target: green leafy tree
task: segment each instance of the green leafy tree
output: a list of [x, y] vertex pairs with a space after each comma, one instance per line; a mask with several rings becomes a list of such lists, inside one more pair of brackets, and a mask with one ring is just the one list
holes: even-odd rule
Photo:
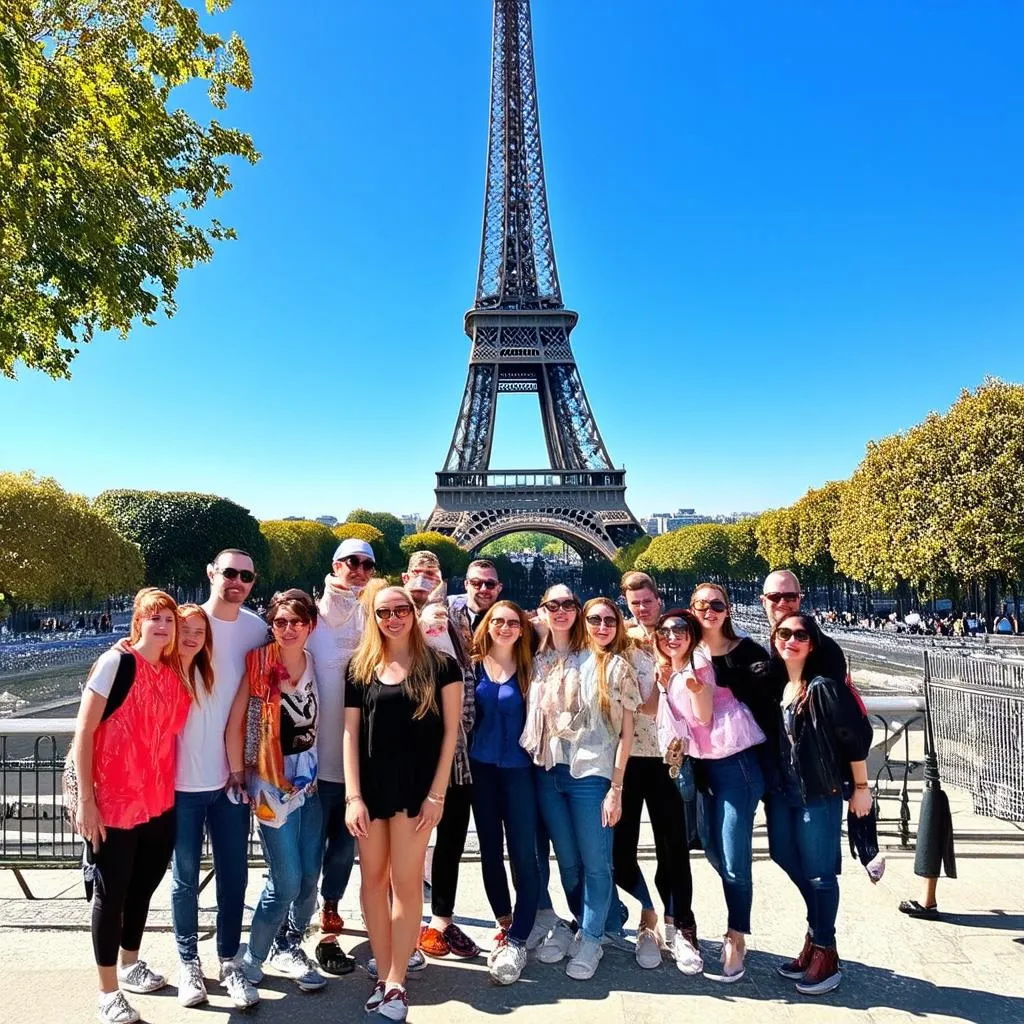
[[374, 549], [378, 556], [378, 565], [380, 572], [390, 574], [400, 572], [404, 567], [404, 563], [401, 544], [405, 535], [405, 526], [397, 516], [386, 512], [372, 512], [358, 507], [350, 513], [343, 525], [366, 524], [376, 529], [383, 535], [384, 543], [382, 550]]
[[528, 531], [523, 531], [505, 535], [489, 542], [481, 548], [480, 553], [482, 557], [489, 558], [495, 555], [517, 553], [526, 551], [540, 553], [549, 545], [556, 544], [561, 550], [561, 543], [558, 539], [543, 533]]
[[437, 555], [441, 568], [442, 576], [446, 579], [463, 574], [470, 560], [469, 554], [461, 549], [455, 542], [445, 535], [432, 531], [427, 531], [405, 536], [401, 542], [401, 549], [407, 564], [409, 556], [416, 551], [425, 550]]
[[95, 510], [115, 528], [119, 534], [139, 546], [145, 559], [146, 581], [149, 585], [193, 588], [205, 585], [207, 564], [218, 551], [227, 548], [238, 548], [251, 553], [258, 572], [265, 573], [268, 561], [268, 549], [257, 520], [244, 508], [227, 499], [215, 495], [187, 492], [167, 492], [128, 490], [110, 490], [99, 494], [94, 503]]
[[380, 530], [373, 526], [361, 522], [341, 524], [333, 528], [332, 532], [338, 543], [347, 539], [354, 538], [364, 541], [372, 547], [376, 556], [379, 559], [386, 546], [386, 539]]
[[122, 538], [107, 521], [95, 512], [84, 497], [64, 491], [54, 480], [27, 473], [0, 473], [0, 592], [3, 605], [50, 604], [102, 598], [135, 590], [143, 583], [144, 563], [138, 546]]
[[299, 520], [273, 520], [260, 522], [260, 532], [266, 540], [269, 554], [267, 571], [261, 591], [269, 595], [274, 591], [297, 587], [311, 594], [323, 590], [325, 575], [331, 571], [331, 560], [338, 541], [333, 531], [324, 525], [313, 521]]
[[653, 539], [650, 535], [645, 534], [619, 549], [614, 557], [613, 562], [621, 575], [634, 569], [637, 558], [647, 550]]
[[[197, 10], [176, 0], [4, 0], [0, 7], [0, 371], [13, 378], [17, 362], [57, 377], [67, 377], [80, 344], [89, 342], [97, 329], [127, 335], [134, 320], [153, 326], [158, 308], [173, 316], [180, 271], [212, 258], [214, 242], [235, 237], [233, 230], [214, 219], [204, 225], [197, 215], [211, 195], [221, 197], [230, 187], [229, 156], [253, 163], [259, 158], [250, 136], [212, 120], [205, 125], [174, 104], [176, 89], [206, 82], [213, 107], [224, 109], [229, 88], [251, 88], [249, 59], [243, 42], [233, 34], [228, 40], [203, 30]], [[231, 0], [206, 0], [207, 12], [226, 11]]]

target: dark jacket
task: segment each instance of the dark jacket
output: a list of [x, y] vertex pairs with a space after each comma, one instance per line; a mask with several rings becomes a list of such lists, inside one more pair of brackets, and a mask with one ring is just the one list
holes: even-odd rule
[[799, 705], [795, 713], [792, 762], [804, 800], [848, 794], [852, 783], [851, 762], [866, 760], [872, 743], [872, 729], [853, 692], [845, 682], [817, 675], [808, 684], [805, 698]]

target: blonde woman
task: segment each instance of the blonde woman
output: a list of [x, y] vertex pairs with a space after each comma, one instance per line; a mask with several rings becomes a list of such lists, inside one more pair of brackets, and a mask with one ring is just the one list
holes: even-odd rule
[[392, 1020], [405, 1020], [408, 1006], [405, 982], [409, 959], [418, 941], [422, 903], [423, 864], [427, 843], [443, 812], [462, 712], [463, 674], [456, 660], [431, 648], [418, 627], [414, 602], [408, 589], [388, 586], [373, 597], [372, 612], [346, 673], [344, 761], [347, 784], [346, 824], [359, 843], [363, 914], [379, 977], [364, 1008]]
[[[535, 773], [541, 814], [554, 849], [569, 906], [581, 925], [566, 972], [569, 977], [585, 981], [593, 976], [603, 955], [602, 940], [614, 890], [611, 865], [613, 829], [621, 815], [622, 781], [633, 737], [633, 714], [640, 702], [635, 673], [624, 659], [601, 648], [586, 645], [578, 599], [562, 584], [549, 589], [541, 604], [541, 614], [548, 627], [547, 649], [536, 658], [522, 745], [538, 768]], [[547, 939], [537, 954], [543, 962], [556, 962], [565, 953]], [[600, 598], [600, 608], [610, 608], [610, 603]]]
[[99, 983], [97, 1018], [104, 1024], [131, 1024], [141, 1018], [122, 992], [149, 993], [166, 986], [166, 979], [138, 957], [152, 895], [166, 873], [174, 845], [176, 739], [187, 718], [192, 697], [178, 669], [176, 602], [163, 591], [146, 587], [135, 598], [127, 651], [114, 648], [99, 658], [87, 678], [77, 720], [72, 753], [80, 790], [74, 829], [86, 840], [86, 856], [93, 882], [92, 936]]

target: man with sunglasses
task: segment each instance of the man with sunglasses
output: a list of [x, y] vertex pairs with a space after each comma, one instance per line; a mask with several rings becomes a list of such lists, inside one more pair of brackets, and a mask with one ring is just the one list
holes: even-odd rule
[[487, 610], [495, 603], [503, 590], [495, 565], [487, 559], [478, 559], [471, 562], [467, 569], [465, 580], [466, 593], [458, 595], [448, 597], [449, 614], [451, 620], [459, 631], [467, 650], [471, 650], [473, 634]]
[[[775, 570], [765, 578], [761, 601], [772, 630], [788, 617], [800, 612], [802, 593], [799, 579], [789, 570]], [[839, 644], [822, 631], [820, 648], [814, 652], [814, 674], [840, 681], [850, 682], [846, 658]], [[773, 649], [772, 654], [774, 660], [775, 654]]]
[[216, 945], [220, 961], [219, 978], [237, 1008], [250, 1007], [260, 1000], [257, 990], [245, 977], [237, 963], [247, 880], [247, 851], [250, 817], [243, 776], [230, 774], [225, 743], [225, 730], [237, 690], [244, 675], [245, 655], [266, 640], [267, 623], [243, 606], [256, 580], [253, 557], [239, 549], [224, 549], [207, 566], [211, 597], [202, 605], [211, 627], [214, 682], [212, 693], [199, 686], [184, 729], [178, 738], [175, 789], [175, 845], [172, 866], [172, 921], [181, 964], [177, 997], [184, 1006], [198, 1006], [208, 999], [198, 954], [198, 896], [203, 827], [210, 837], [215, 871], [217, 899]]
[[[320, 722], [318, 733], [318, 786], [323, 814], [323, 870], [321, 882], [321, 930], [326, 935], [338, 935], [345, 927], [337, 909], [351, 875], [355, 856], [354, 840], [345, 825], [345, 788], [342, 752], [345, 671], [364, 630], [366, 613], [359, 596], [375, 572], [375, 554], [370, 544], [357, 538], [348, 538], [339, 545], [332, 558], [332, 572], [326, 576], [323, 594], [317, 603], [317, 623], [307, 642], [307, 649], [313, 656], [317, 674]], [[331, 973], [348, 973], [355, 964], [333, 943], [330, 949], [317, 948], [318, 960]]]

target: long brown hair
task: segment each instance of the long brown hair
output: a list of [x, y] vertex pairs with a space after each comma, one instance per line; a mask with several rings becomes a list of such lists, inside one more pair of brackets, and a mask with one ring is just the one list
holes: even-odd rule
[[805, 613], [795, 612], [788, 615], [773, 627], [770, 636], [770, 651], [773, 657], [778, 657], [778, 652], [776, 646], [777, 633], [780, 627], [791, 620], [795, 619], [799, 621], [803, 629], [809, 634], [810, 642], [799, 685], [799, 690], [796, 702], [798, 708], [806, 704], [808, 681], [818, 674], [813, 669], [815, 652], [819, 650], [821, 645], [821, 630], [814, 617]]
[[[575, 601], [577, 613], [573, 624], [569, 632], [569, 647], [570, 653], [578, 653], [587, 645], [587, 638], [583, 622], [579, 600], [570, 589], [570, 596]], [[553, 631], [548, 623], [548, 627], [539, 647], [539, 651], [543, 651], [552, 646], [551, 636]], [[558, 587], [565, 587], [564, 584], [557, 583], [548, 587], [541, 598], [540, 606], [549, 600], [551, 592]]]
[[212, 694], [214, 687], [213, 642], [211, 622], [205, 610], [198, 604], [188, 603], [178, 606], [177, 613], [179, 626], [189, 618], [198, 616], [203, 619], [205, 626], [205, 634], [203, 646], [192, 659], [187, 672], [183, 668], [180, 656], [176, 648], [177, 669], [194, 701], [198, 701], [198, 690], [195, 676], [198, 670], [206, 695]]
[[612, 641], [603, 648], [588, 635], [588, 642], [597, 662], [596, 676], [598, 691], [598, 701], [601, 712], [606, 721], [611, 721], [611, 695], [607, 677], [609, 664], [616, 655], [623, 656], [629, 651], [631, 644], [626, 632], [623, 615], [615, 602], [605, 597], [596, 597], [587, 601], [582, 610], [580, 618], [585, 620], [586, 616], [590, 610], [599, 606], [604, 606], [612, 610], [616, 619], [616, 630]]
[[706, 588], [714, 590], [719, 593], [726, 606], [726, 617], [722, 625], [722, 634], [729, 640], [739, 640], [732, 623], [731, 614], [732, 608], [730, 599], [725, 587], [718, 583], [712, 582], [703, 582], [696, 586], [691, 596], [690, 603], [691, 607], [699, 591]]
[[408, 602], [413, 620], [409, 634], [410, 668], [401, 685], [403, 691], [416, 706], [413, 716], [416, 721], [438, 711], [435, 693], [435, 679], [443, 664], [445, 656], [428, 645], [415, 620], [416, 606], [409, 591], [404, 586], [388, 586], [377, 592], [366, 620], [362, 637], [351, 659], [350, 665], [354, 683], [363, 686], [369, 685], [378, 671], [384, 665], [387, 654], [387, 645], [375, 613], [376, 607], [384, 597], [393, 594], [401, 594]]
[[520, 623], [521, 629], [515, 645], [516, 673], [521, 693], [525, 699], [528, 692], [532, 675], [531, 624], [526, 614], [517, 604], [510, 600], [498, 600], [487, 609], [473, 634], [472, 659], [474, 665], [481, 663], [493, 645], [493, 640], [489, 632], [489, 628], [493, 613], [498, 608], [505, 608], [515, 613]]

